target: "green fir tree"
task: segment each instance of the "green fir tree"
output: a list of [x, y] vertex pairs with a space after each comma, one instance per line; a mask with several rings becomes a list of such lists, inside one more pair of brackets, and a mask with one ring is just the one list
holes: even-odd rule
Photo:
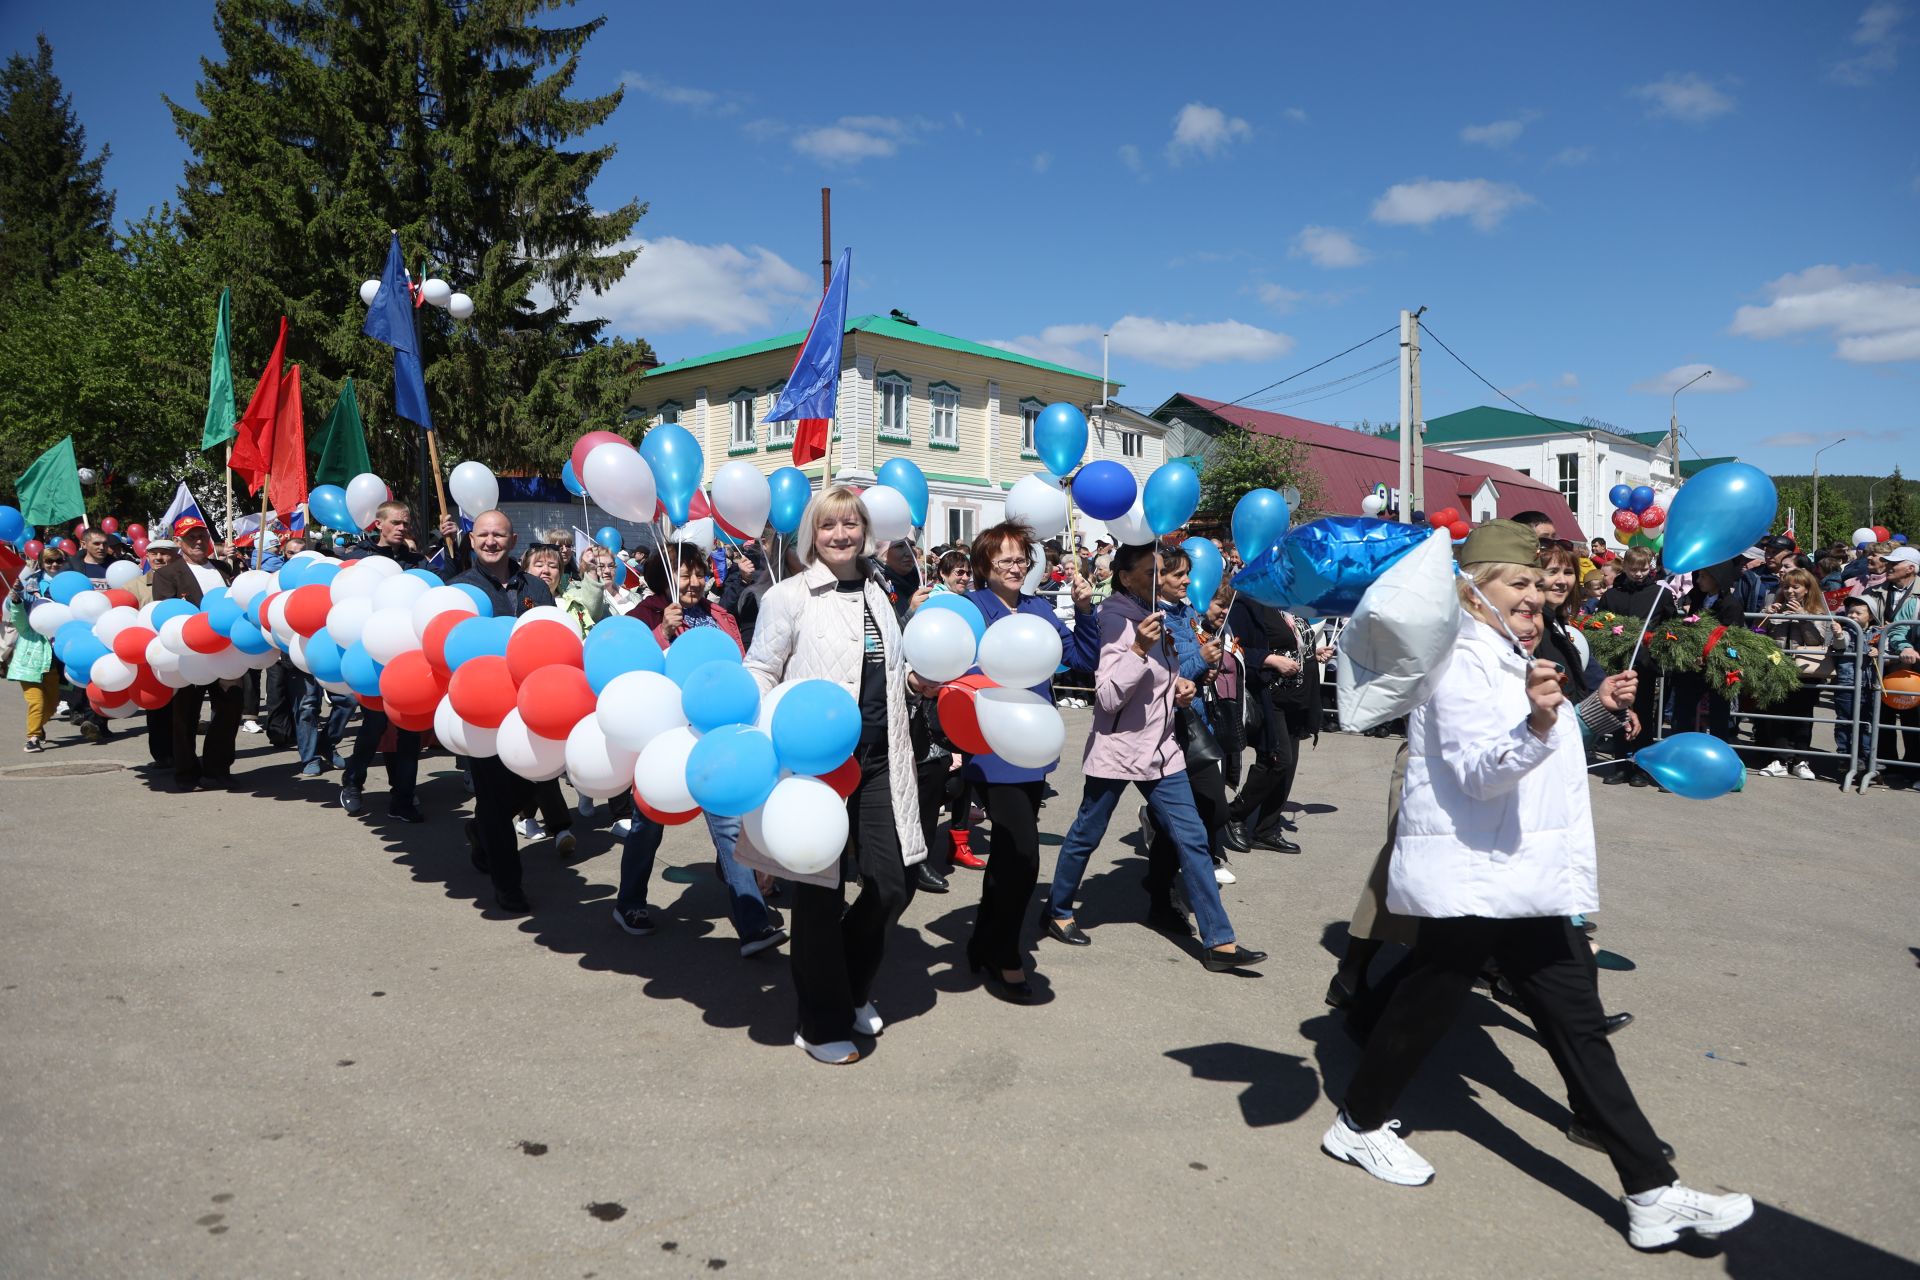
[[102, 187], [102, 170], [109, 153], [104, 147], [91, 160], [86, 157], [85, 131], [76, 118], [70, 98], [52, 69], [53, 50], [44, 35], [38, 36], [32, 59], [15, 52], [0, 71], [0, 290], [49, 285], [60, 275], [76, 268], [90, 252], [112, 245], [115, 196]]

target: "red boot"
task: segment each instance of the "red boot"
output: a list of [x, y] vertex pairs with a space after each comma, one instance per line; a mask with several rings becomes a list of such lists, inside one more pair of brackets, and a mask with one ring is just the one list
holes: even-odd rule
[[951, 843], [951, 862], [953, 866], [982, 871], [986, 865], [985, 860], [971, 852], [969, 845], [970, 833], [965, 830], [950, 830], [949, 834]]

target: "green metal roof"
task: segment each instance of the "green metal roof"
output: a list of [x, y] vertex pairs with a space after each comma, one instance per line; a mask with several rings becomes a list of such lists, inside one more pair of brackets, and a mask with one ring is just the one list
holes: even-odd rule
[[1650, 446], [1657, 446], [1665, 442], [1670, 432], [1663, 430], [1645, 432], [1625, 433], [1627, 439]]
[[[891, 317], [870, 314], [849, 319], [846, 332], [866, 332], [924, 346], [987, 357], [1091, 381], [1100, 381], [1098, 375], [1030, 357], [998, 347], [974, 342], [896, 320]], [[653, 377], [790, 347], [798, 347], [806, 336], [802, 330], [663, 365], [649, 371], [646, 376]], [[1113, 381], [1110, 386], [1116, 389], [1123, 385]]]
[[1689, 479], [1698, 472], [1708, 467], [1723, 463], [1738, 461], [1737, 457], [1731, 456], [1724, 457], [1704, 458], [1689, 460], [1683, 460], [1680, 465], [1681, 474], [1683, 479]]
[[[1427, 420], [1425, 438], [1427, 444], [1439, 445], [1555, 434], [1583, 435], [1592, 432], [1633, 440], [1635, 436], [1577, 423], [1487, 406], [1481, 406]], [[1396, 430], [1389, 438], [1399, 437]]]

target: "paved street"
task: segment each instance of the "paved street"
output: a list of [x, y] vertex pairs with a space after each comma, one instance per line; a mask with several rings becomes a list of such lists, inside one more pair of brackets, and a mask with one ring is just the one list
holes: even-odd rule
[[[627, 937], [609, 919], [618, 859], [601, 814], [570, 861], [539, 845], [528, 856], [531, 919], [492, 915], [451, 814], [467, 797], [445, 754], [423, 762], [424, 829], [385, 823], [377, 769], [368, 822], [337, 810], [337, 783], [296, 782], [289, 755], [246, 746], [234, 795], [149, 791], [139, 736], [88, 748], [57, 727], [58, 750], [23, 756], [20, 697], [0, 704], [0, 1076], [0, 1273], [9, 1276], [765, 1276], [1880, 1276], [1920, 1274], [1920, 1168], [1917, 796], [1765, 779], [1718, 803], [1595, 787], [1602, 852], [1602, 942], [1640, 967], [1601, 976], [1608, 1007], [1638, 1015], [1615, 1042], [1642, 1103], [1692, 1183], [1751, 1191], [1757, 1219], [1706, 1256], [1633, 1254], [1607, 1158], [1566, 1142], [1564, 1097], [1545, 1055], [1510, 1011], [1478, 998], [1400, 1108], [1410, 1140], [1439, 1170], [1431, 1187], [1395, 1189], [1323, 1157], [1316, 1143], [1356, 1054], [1320, 1002], [1354, 895], [1379, 842], [1392, 742], [1330, 735], [1304, 757], [1298, 789], [1303, 856], [1245, 855], [1224, 898], [1243, 941], [1273, 952], [1260, 975], [1217, 976], [1139, 922], [1141, 859], [1130, 820], [1111, 832], [1085, 888], [1090, 949], [1037, 945], [1044, 1006], [1010, 1008], [975, 987], [960, 960], [978, 879], [957, 871], [952, 895], [916, 899], [892, 945], [877, 1000], [890, 1025], [870, 1059], [848, 1070], [816, 1066], [791, 1047], [791, 998], [783, 956], [739, 960], [699, 824], [671, 833], [651, 899], [666, 919], [654, 938]], [[1066, 768], [1042, 826], [1056, 848], [1081, 788]], [[1071, 742], [1083, 738], [1087, 712], [1068, 712]]]

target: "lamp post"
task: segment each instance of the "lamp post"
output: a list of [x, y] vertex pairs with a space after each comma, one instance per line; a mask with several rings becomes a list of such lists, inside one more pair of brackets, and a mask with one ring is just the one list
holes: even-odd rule
[[1867, 523], [1868, 527], [1874, 526], [1874, 520], [1875, 494], [1879, 485], [1889, 477], [1882, 477], [1881, 479], [1873, 481], [1869, 488], [1869, 518]]
[[1821, 454], [1833, 447], [1846, 442], [1846, 438], [1842, 437], [1815, 451], [1813, 460], [1812, 483], [1812, 532], [1810, 545], [1816, 549], [1819, 545], [1818, 535], [1819, 527], [1819, 459]]
[[1712, 374], [1710, 367], [1675, 389], [1670, 398], [1670, 425], [1669, 440], [1673, 485], [1676, 490], [1679, 486], [1681, 472], [1679, 453], [1679, 429], [1677, 423], [1677, 395]]

